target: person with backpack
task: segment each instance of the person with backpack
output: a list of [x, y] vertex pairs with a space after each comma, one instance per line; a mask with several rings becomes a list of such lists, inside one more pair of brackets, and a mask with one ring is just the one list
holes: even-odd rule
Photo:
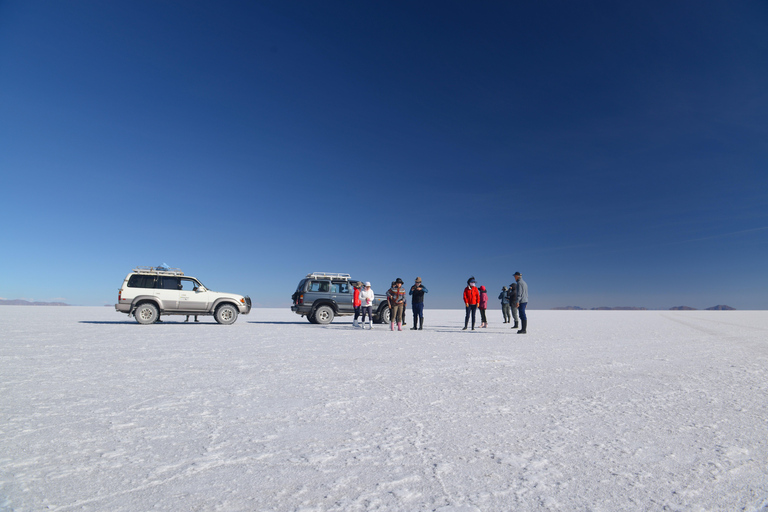
[[481, 286], [479, 290], [479, 300], [478, 304], [481, 315], [481, 328], [487, 328], [487, 323], [486, 312], [488, 301], [487, 291], [485, 287]]
[[510, 323], [511, 316], [510, 303], [509, 297], [507, 292], [508, 290], [506, 286], [503, 286], [500, 294], [498, 298], [501, 300], [502, 311], [504, 320], [503, 324], [504, 323]]
[[463, 296], [466, 310], [465, 319], [465, 324], [463, 330], [467, 330], [470, 314], [472, 319], [472, 325], [471, 329], [474, 330], [477, 307], [479, 303], [479, 292], [476, 287], [476, 282], [474, 277], [470, 277], [467, 282], [467, 287], [465, 288]]
[[411, 330], [422, 330], [423, 324], [424, 294], [428, 292], [427, 288], [422, 285], [422, 281], [420, 277], [417, 277], [414, 284], [409, 291], [409, 295], [413, 297], [412, 302], [412, 307], [414, 324]]
[[403, 318], [405, 298], [405, 292], [402, 288], [403, 282], [401, 278], [397, 278], [393, 285], [387, 293], [387, 298], [390, 310], [390, 330], [394, 331], [394, 326], [397, 322], [398, 331], [402, 331]]
[[510, 328], [514, 329], [518, 329], [519, 323], [519, 316], [518, 309], [516, 306], [517, 283], [513, 281], [509, 286], [507, 293], [508, 295], [511, 312], [514, 319], [514, 325]]

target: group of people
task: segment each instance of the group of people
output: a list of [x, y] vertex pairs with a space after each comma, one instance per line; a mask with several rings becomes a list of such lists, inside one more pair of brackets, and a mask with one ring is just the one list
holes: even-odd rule
[[[504, 286], [500, 295], [504, 319], [504, 323], [511, 323], [510, 309], [513, 308], [515, 324], [511, 329], [517, 329], [519, 321], [521, 325], [517, 334], [527, 334], [527, 318], [525, 310], [528, 302], [528, 294], [527, 283], [523, 280], [521, 272], [516, 272], [514, 276], [515, 280], [509, 287]], [[479, 309], [481, 314], [481, 328], [487, 327], [486, 311], [488, 302], [487, 291], [484, 286], [476, 287], [476, 281], [474, 277], [469, 277], [463, 296], [466, 310], [463, 330], [467, 330], [471, 316], [471, 330], [475, 330], [476, 310]]]
[[[365, 282], [364, 285], [357, 284], [354, 288], [353, 303], [355, 313], [352, 326], [365, 328], [366, 313], [369, 319], [368, 323], [369, 329], [373, 329], [372, 306], [374, 299], [374, 294], [370, 286], [370, 282]], [[394, 330], [397, 324], [397, 330], [402, 331], [402, 327], [406, 325], [405, 318], [405, 308], [407, 302], [405, 296], [404, 283], [401, 278], [397, 278], [392, 284], [387, 293], [387, 299], [390, 312], [390, 330]], [[412, 297], [413, 325], [412, 330], [423, 330], [424, 293], [428, 293], [427, 287], [423, 286], [421, 278], [417, 277], [408, 294]], [[358, 319], [362, 313], [362, 321], [358, 324]]]
[[[526, 308], [528, 300], [528, 288], [519, 271], [514, 274], [515, 281], [508, 287], [504, 286], [499, 297], [501, 301], [504, 323], [510, 323], [514, 316], [513, 330], [521, 324], [517, 334], [527, 334], [527, 323]], [[484, 286], [476, 287], [475, 277], [469, 277], [463, 296], [466, 310], [464, 330], [468, 329], [471, 316], [471, 330], [475, 330], [476, 312], [479, 308], [481, 315], [481, 329], [488, 326], [486, 311], [488, 303], [487, 291]], [[355, 284], [353, 294], [354, 317], [353, 326], [365, 328], [366, 314], [368, 317], [368, 328], [372, 329], [373, 320], [372, 311], [374, 300], [374, 293], [369, 282]], [[390, 312], [390, 330], [394, 331], [396, 326], [399, 332], [405, 324], [405, 310], [407, 302], [402, 278], [396, 278], [387, 293], [387, 299]], [[429, 292], [418, 276], [407, 294], [412, 297], [413, 326], [410, 330], [423, 330], [424, 295]], [[357, 319], [362, 315], [361, 323]]]

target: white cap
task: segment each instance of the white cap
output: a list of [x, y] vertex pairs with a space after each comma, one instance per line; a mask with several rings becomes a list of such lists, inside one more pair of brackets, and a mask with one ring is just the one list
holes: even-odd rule
[[370, 282], [366, 281], [365, 284], [365, 286], [369, 287], [371, 286]]

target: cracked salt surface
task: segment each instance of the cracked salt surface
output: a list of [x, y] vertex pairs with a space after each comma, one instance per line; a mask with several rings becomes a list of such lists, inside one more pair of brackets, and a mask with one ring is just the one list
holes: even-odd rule
[[486, 329], [462, 332], [463, 311], [427, 311], [424, 331], [356, 330], [346, 317], [326, 326], [312, 325], [287, 310], [256, 309], [230, 326], [178, 322], [184, 317], [168, 317], [162, 325], [141, 326], [108, 308], [0, 307], [0, 510], [234, 510], [436, 510], [440, 511], [507, 510], [729, 510], [768, 511], [768, 312], [710, 312], [530, 311], [529, 335], [517, 335], [498, 319]]

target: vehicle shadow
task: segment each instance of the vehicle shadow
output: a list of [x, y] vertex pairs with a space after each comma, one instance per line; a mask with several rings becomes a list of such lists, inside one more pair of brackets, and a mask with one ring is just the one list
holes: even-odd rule
[[307, 321], [249, 321], [246, 323], [255, 324], [281, 325], [313, 325]]
[[106, 325], [113, 324], [132, 324], [137, 323], [134, 321], [81, 321], [78, 323], [87, 324], [102, 324]]
[[[130, 320], [126, 321], [80, 321], [79, 323], [86, 324], [90, 324], [113, 325], [122, 324], [141, 325], [137, 322]], [[186, 325], [184, 324], [192, 325], [196, 324], [201, 325], [212, 325], [216, 322], [186, 322], [182, 321], [178, 322], [170, 321], [162, 321], [151, 325]]]

